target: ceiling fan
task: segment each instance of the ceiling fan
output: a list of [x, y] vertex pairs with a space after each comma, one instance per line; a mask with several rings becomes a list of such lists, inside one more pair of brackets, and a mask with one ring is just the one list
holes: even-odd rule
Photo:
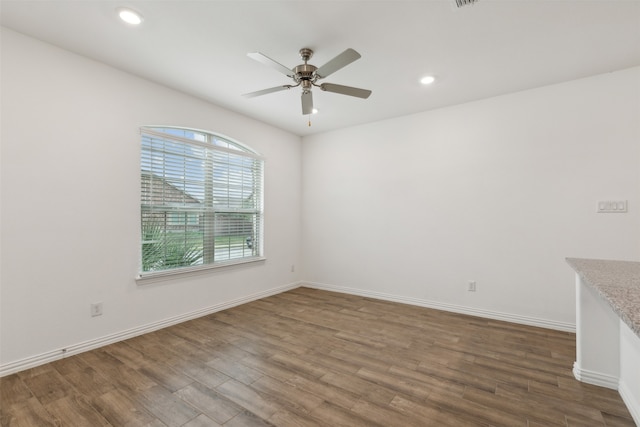
[[301, 100], [302, 106], [302, 114], [307, 115], [313, 113], [313, 99], [311, 90], [313, 86], [319, 87], [321, 90], [366, 99], [373, 93], [369, 90], [329, 83], [317, 84], [318, 80], [325, 78], [361, 57], [359, 53], [350, 48], [335, 57], [321, 67], [308, 64], [308, 60], [313, 56], [313, 49], [303, 48], [298, 52], [304, 63], [290, 69], [259, 52], [248, 53], [249, 57], [280, 72], [293, 80], [294, 84], [283, 85], [245, 94], [243, 96], [249, 98], [289, 89], [300, 86], [302, 90]]

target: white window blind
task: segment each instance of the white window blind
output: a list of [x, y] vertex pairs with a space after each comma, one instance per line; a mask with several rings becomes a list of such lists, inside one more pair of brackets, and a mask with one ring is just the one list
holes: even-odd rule
[[159, 128], [144, 127], [141, 132], [141, 277], [145, 273], [180, 269], [185, 270], [196, 269], [208, 265], [261, 258], [262, 238], [262, 202], [263, 160], [258, 154], [238, 143], [217, 135], [195, 130], [167, 127]]

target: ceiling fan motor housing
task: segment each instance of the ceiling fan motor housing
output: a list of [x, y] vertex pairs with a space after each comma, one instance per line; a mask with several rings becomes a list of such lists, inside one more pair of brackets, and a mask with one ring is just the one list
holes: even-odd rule
[[296, 80], [299, 81], [312, 80], [314, 76], [314, 73], [317, 69], [317, 67], [313, 65], [307, 63], [296, 66], [293, 71], [294, 71], [296, 76]]
[[294, 80], [299, 83], [302, 82], [303, 90], [308, 90], [311, 88], [311, 84], [316, 78], [314, 74], [317, 69], [317, 67], [307, 63], [307, 62], [313, 55], [313, 50], [306, 48], [302, 48], [299, 52], [301, 58], [305, 63], [297, 66], [293, 70], [295, 74]]

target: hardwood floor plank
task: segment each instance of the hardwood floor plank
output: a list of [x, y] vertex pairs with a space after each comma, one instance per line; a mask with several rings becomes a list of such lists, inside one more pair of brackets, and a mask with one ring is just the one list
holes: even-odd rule
[[393, 407], [387, 406], [382, 406], [363, 400], [359, 400], [351, 409], [351, 411], [359, 415], [364, 419], [372, 423], [378, 423], [390, 427], [394, 426], [411, 427], [424, 427], [424, 420], [419, 420], [413, 417], [404, 414], [400, 411], [396, 411]]
[[429, 365], [434, 364], [448, 366], [456, 363], [457, 362], [466, 362], [473, 363], [476, 356], [472, 353], [468, 353], [463, 351], [459, 351], [446, 348], [433, 344], [414, 343], [411, 348], [415, 351], [418, 351], [421, 355], [420, 361], [416, 369], [421, 365]]
[[58, 372], [54, 369], [53, 369], [38, 375], [26, 377], [23, 380], [25, 384], [39, 401], [44, 405], [54, 401], [68, 396], [73, 394], [73, 388], [65, 378]]
[[348, 410], [357, 402], [358, 396], [354, 394], [337, 387], [301, 376], [297, 376], [286, 382], [289, 384], [300, 389], [317, 396], [324, 400], [325, 402]]
[[184, 357], [182, 357], [171, 348], [163, 345], [157, 340], [157, 336], [152, 334], [148, 334], [124, 341], [128, 345], [133, 348], [144, 353], [149, 359], [151, 363], [158, 363], [172, 366], [175, 370], [178, 364], [182, 361], [184, 361]]
[[113, 426], [125, 426], [129, 427], [146, 426], [156, 422], [157, 426], [158, 419], [153, 416], [139, 403], [134, 399], [128, 396], [126, 392], [118, 390], [112, 390], [93, 400], [92, 403], [99, 413]]
[[242, 407], [232, 402], [221, 395], [214, 390], [198, 382], [194, 382], [188, 386], [173, 393], [178, 397], [203, 413], [216, 422], [221, 424], [225, 423], [243, 411]]
[[603, 417], [605, 421], [605, 425], [608, 427], [636, 427], [635, 422], [631, 419], [610, 414], [606, 413], [602, 413]]
[[142, 367], [137, 369], [141, 374], [149, 378], [154, 382], [161, 385], [170, 391], [173, 392], [185, 387], [194, 381], [194, 379], [185, 374], [178, 372], [168, 365], [161, 363], [147, 363]]
[[426, 426], [431, 425], [436, 426], [459, 427], [486, 427], [490, 424], [476, 420], [469, 420], [460, 416], [455, 411], [449, 411], [445, 408], [442, 408], [436, 404], [421, 401], [417, 402], [411, 399], [396, 395], [389, 405], [400, 412], [417, 419]]
[[136, 398], [148, 411], [165, 424], [170, 427], [179, 427], [199, 415], [201, 413], [173, 394], [168, 390], [161, 386], [156, 386], [137, 394]]
[[226, 342], [213, 345], [206, 345], [201, 348], [207, 353], [208, 357], [216, 359], [223, 358], [229, 360], [237, 360], [245, 358], [253, 353], [246, 351], [235, 344], [240, 340], [237, 340], [232, 343], [228, 343]]
[[239, 364], [234, 359], [224, 358], [217, 358], [212, 361], [207, 363], [207, 365], [222, 373], [230, 378], [236, 379], [244, 384], [249, 385], [263, 377], [262, 373], [245, 365]]
[[328, 353], [326, 349], [322, 350], [310, 349], [302, 357], [307, 361], [317, 367], [324, 370], [326, 372], [340, 372], [346, 374], [355, 374], [362, 366], [358, 364], [344, 359], [337, 358]]
[[253, 356], [249, 356], [237, 362], [260, 372], [264, 375], [277, 379], [284, 382], [295, 377], [297, 373], [278, 364], [269, 359], [265, 359]]
[[206, 345], [215, 345], [225, 342], [222, 340], [218, 340], [213, 336], [209, 335], [197, 321], [196, 322], [184, 324], [178, 324], [171, 328], [171, 333], [180, 338], [197, 346]]
[[522, 359], [514, 362], [514, 359], [508, 359], [502, 358], [498, 360], [482, 357], [476, 357], [473, 364], [503, 372], [507, 375], [511, 374], [516, 377], [523, 378], [553, 385], [557, 385], [557, 375], [547, 373], [537, 368], [531, 367], [521, 367]]
[[183, 425], [183, 427], [220, 427], [223, 425], [214, 421], [210, 418], [203, 414], [200, 415], [193, 419]]
[[368, 338], [362, 335], [356, 333], [344, 332], [339, 332], [334, 335], [335, 337], [346, 341], [360, 344], [364, 346], [369, 347], [373, 350], [380, 350], [386, 348], [387, 344], [374, 339]]
[[211, 388], [214, 388], [230, 379], [230, 377], [215, 369], [207, 365], [202, 365], [198, 363], [193, 363], [193, 364], [184, 366], [180, 368], [181, 372], [195, 381], [197, 381]]
[[250, 385], [251, 388], [261, 393], [262, 395], [277, 396], [276, 400], [279, 402], [282, 407], [286, 409], [302, 415], [308, 414], [323, 402], [322, 398], [293, 386], [289, 383], [279, 381], [269, 377], [264, 377]]
[[323, 421], [318, 420], [308, 415], [299, 415], [295, 413], [283, 410], [278, 410], [269, 420], [272, 424], [279, 427], [325, 427], [327, 424]]
[[379, 423], [370, 421], [347, 409], [328, 402], [323, 402], [321, 405], [314, 409], [312, 416], [327, 426], [338, 427], [382, 427], [385, 425]]
[[389, 404], [398, 393], [369, 381], [363, 379], [351, 374], [329, 372], [318, 379], [323, 382], [342, 389], [368, 401], [383, 406]]
[[513, 415], [504, 411], [501, 407], [492, 405], [488, 406], [474, 402], [463, 397], [459, 398], [438, 393], [432, 393], [428, 400], [437, 404], [441, 407], [445, 408], [459, 416], [472, 421], [482, 420], [492, 426], [513, 427], [526, 427], [527, 421], [523, 415]]
[[55, 418], [47, 411], [36, 397], [31, 397], [15, 403], [7, 405], [2, 404], [0, 420], [2, 426], [13, 427], [57, 427], [55, 423]]
[[13, 374], [0, 378], [0, 401], [2, 404], [0, 408], [5, 405], [10, 405], [21, 401], [25, 401], [32, 397], [32, 393], [17, 374]]
[[101, 348], [101, 350], [105, 352], [121, 362], [131, 368], [138, 369], [148, 364], [151, 359], [142, 352], [133, 348], [124, 342], [118, 342]]
[[448, 367], [459, 372], [490, 381], [494, 381], [515, 386], [527, 390], [529, 386], [529, 379], [510, 372], [506, 372], [502, 370], [495, 370], [489, 367], [461, 360], [450, 364]]
[[36, 376], [50, 372], [54, 369], [51, 363], [46, 364], [42, 365], [26, 370], [18, 372], [17, 374], [20, 378], [24, 380], [24, 379]]
[[69, 357], [57, 361], [51, 364], [74, 388], [78, 393], [90, 399], [92, 399], [116, 388], [108, 379], [99, 373], [92, 367], [88, 365], [79, 357]]
[[133, 368], [128, 366], [124, 363], [105, 352], [97, 349], [78, 355], [85, 363], [93, 367], [102, 377], [106, 378], [115, 386], [121, 389], [124, 389], [134, 393], [148, 389], [156, 385], [150, 378], [140, 373]]
[[[543, 422], [549, 426], [566, 426], [565, 414], [563, 411], [553, 410], [556, 408], [548, 408], [544, 411], [539, 411], [540, 404], [530, 400], [528, 395], [519, 396], [514, 394], [498, 393], [489, 392], [471, 387], [467, 387], [464, 394], [464, 399], [468, 400], [487, 407], [496, 408], [510, 414], [523, 417], [528, 420]], [[503, 390], [503, 386], [497, 385], [498, 391]], [[597, 422], [602, 422], [602, 416], [600, 418]]]
[[226, 427], [273, 427], [273, 424], [263, 419], [258, 417], [248, 411], [244, 411], [239, 414], [223, 425]]
[[495, 380], [479, 377], [466, 372], [457, 371], [439, 363], [434, 363], [422, 362], [415, 370], [420, 373], [436, 379], [445, 380], [462, 385], [469, 385], [485, 391], [495, 392], [497, 382]]
[[90, 427], [109, 426], [111, 425], [91, 404], [87, 399], [79, 395], [72, 395], [57, 400], [45, 405], [45, 408], [58, 425], [64, 426], [85, 427]]
[[283, 408], [273, 400], [268, 399], [250, 387], [231, 378], [230, 380], [217, 387], [216, 391], [245, 409], [264, 420], [268, 420], [274, 413]]
[[604, 426], [604, 423], [596, 423], [592, 420], [586, 420], [577, 418], [573, 416], [567, 415], [566, 418], [566, 423], [567, 427], [600, 427]]
[[331, 350], [328, 354], [338, 359], [340, 359], [348, 361], [352, 363], [356, 366], [361, 366], [356, 372], [362, 368], [366, 368], [375, 372], [386, 372], [391, 366], [392, 362], [383, 361], [373, 355], [362, 354], [351, 350]]
[[[258, 338], [250, 338], [244, 337], [234, 342], [235, 346], [243, 350], [250, 355], [264, 358], [268, 358], [279, 352], [284, 353], [302, 354], [307, 350], [303, 347], [299, 346], [292, 347], [291, 343], [285, 342], [288, 338], [275, 344], [270, 338], [268, 341]], [[256, 341], [260, 343], [260, 345], [256, 345]]]
[[269, 359], [274, 362], [285, 368], [303, 375], [315, 378], [318, 378], [327, 372], [326, 368], [304, 360], [304, 356], [298, 357], [294, 355], [286, 354], [276, 354]]
[[547, 395], [552, 396], [569, 404], [573, 402], [578, 402], [603, 412], [624, 417], [629, 417], [629, 413], [624, 403], [620, 397], [617, 391], [580, 382], [574, 379], [562, 378], [558, 378], [559, 386], [556, 388], [547, 384], [530, 381], [530, 390]]
[[417, 371], [399, 367], [393, 366], [387, 371], [392, 375], [402, 380], [419, 382], [424, 388], [430, 390], [430, 393], [443, 393], [455, 396], [461, 396], [465, 390], [466, 386], [449, 379], [442, 379], [433, 376], [427, 375]]
[[[504, 403], [509, 404], [515, 408], [520, 408], [520, 413], [527, 415], [529, 419], [545, 420], [549, 422], [560, 419], [564, 422], [565, 415], [572, 415], [577, 418], [582, 418], [592, 420], [595, 424], [599, 424], [603, 423], [602, 411], [577, 402], [564, 399], [560, 400], [555, 397], [537, 392], [534, 388], [530, 387], [529, 390], [524, 390], [504, 384], [498, 384], [496, 392], [496, 396], [504, 400]], [[543, 413], [538, 410], [539, 406], [547, 408]], [[544, 385], [550, 388], [554, 386]]]
[[427, 385], [411, 379], [401, 379], [391, 374], [372, 371], [366, 368], [362, 368], [357, 373], [358, 376], [362, 378], [392, 390], [403, 393], [423, 399], [426, 399], [431, 393], [430, 389]]

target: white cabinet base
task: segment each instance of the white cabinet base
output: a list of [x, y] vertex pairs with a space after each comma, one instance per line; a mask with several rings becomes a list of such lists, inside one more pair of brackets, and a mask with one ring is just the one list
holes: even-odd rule
[[586, 383], [618, 390], [636, 424], [640, 426], [640, 339], [619, 317], [611, 308], [609, 304], [590, 286], [586, 284], [576, 274], [576, 361], [573, 368], [573, 373], [576, 379]]

